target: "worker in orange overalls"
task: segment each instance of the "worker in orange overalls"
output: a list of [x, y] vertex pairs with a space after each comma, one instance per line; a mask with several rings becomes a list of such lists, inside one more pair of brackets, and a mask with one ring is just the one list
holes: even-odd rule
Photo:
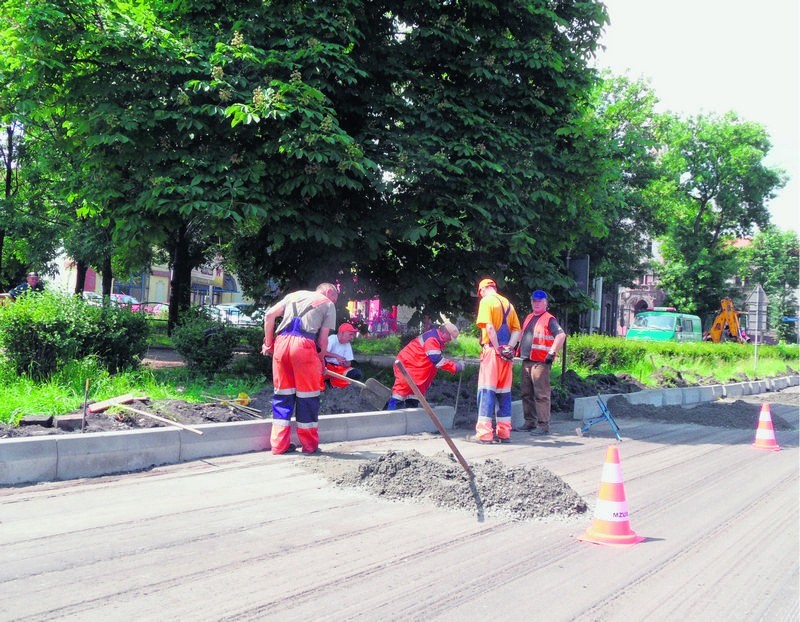
[[[318, 420], [320, 401], [320, 379], [330, 331], [336, 327], [336, 312], [334, 304], [338, 298], [338, 290], [331, 283], [322, 283], [313, 291], [300, 290], [289, 294], [279, 302], [268, 309], [264, 318], [264, 339], [261, 354], [274, 357], [272, 366], [274, 391], [272, 403], [273, 418], [270, 445], [273, 454], [282, 454], [295, 451], [296, 446], [290, 442], [291, 434], [291, 419], [293, 412], [296, 420], [297, 434], [304, 453], [316, 453], [319, 445]], [[283, 318], [275, 331], [275, 323], [278, 317]]]
[[[396, 360], [401, 361], [420, 392], [424, 397], [439, 369], [455, 374], [463, 370], [464, 366], [463, 362], [453, 362], [443, 356], [443, 349], [446, 344], [457, 339], [459, 334], [458, 328], [453, 324], [448, 322], [440, 327], [435, 327], [425, 332], [408, 343], [397, 355]], [[395, 365], [394, 372], [395, 380], [392, 390], [392, 394], [387, 406], [387, 410], [395, 410], [401, 408], [415, 408], [419, 406], [419, 402], [416, 398], [413, 390], [405, 378]]]
[[511, 422], [511, 390], [514, 352], [521, 333], [520, 323], [515, 309], [509, 300], [498, 293], [495, 281], [487, 277], [478, 283], [478, 293], [480, 301], [476, 323], [481, 329], [481, 350], [477, 396], [478, 416], [475, 435], [467, 436], [466, 441], [481, 443], [510, 442]]

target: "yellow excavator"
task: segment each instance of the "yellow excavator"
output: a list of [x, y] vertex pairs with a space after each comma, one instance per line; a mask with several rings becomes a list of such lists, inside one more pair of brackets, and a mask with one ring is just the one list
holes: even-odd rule
[[748, 343], [750, 339], [742, 322], [740, 316], [747, 314], [741, 311], [737, 311], [731, 298], [724, 298], [721, 302], [721, 308], [715, 317], [710, 329], [704, 336], [704, 340], [716, 343], [728, 341], [735, 341], [739, 343]]

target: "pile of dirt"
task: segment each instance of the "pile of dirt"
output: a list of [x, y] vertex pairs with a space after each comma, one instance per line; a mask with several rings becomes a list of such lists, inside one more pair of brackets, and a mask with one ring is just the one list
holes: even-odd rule
[[[760, 408], [756, 405], [740, 400], [723, 400], [712, 402], [703, 402], [688, 406], [656, 406], [640, 404], [636, 405], [629, 404], [624, 398], [616, 396], [608, 399], [607, 404], [615, 419], [634, 418], [658, 422], [692, 424], [713, 427], [755, 430], [758, 426]], [[774, 430], [792, 430], [793, 426], [777, 414], [770, 414]], [[792, 403], [798, 403], [796, 392]]]
[[[613, 416], [644, 418], [656, 421], [694, 423], [708, 426], [756, 429], [759, 410], [744, 402], [719, 401], [699, 404], [689, 407], [652, 407], [645, 405], [630, 405], [622, 398], [610, 398], [608, 404]], [[262, 390], [249, 396], [249, 407], [258, 410], [258, 416], [249, 415], [229, 405], [214, 403], [195, 403], [182, 400], [137, 400], [127, 406], [185, 425], [190, 425], [251, 420], [257, 417], [271, 418], [272, 387], [266, 386]], [[569, 369], [564, 376], [566, 395], [554, 391], [552, 404], [553, 420], [571, 421], [575, 398], [606, 394], [626, 394], [645, 388], [632, 377], [596, 374], [582, 379]], [[456, 408], [454, 427], [472, 429], [476, 420], [477, 374], [472, 374], [458, 382], [435, 381], [428, 391], [425, 399], [433, 406], [451, 406]], [[170, 425], [125, 409], [112, 408], [104, 412], [87, 415], [83, 433], [162, 427]], [[61, 423], [56, 426], [52, 417], [33, 417], [30, 425], [10, 426], [0, 423], [0, 438], [81, 433], [80, 423], [81, 409], [66, 415], [73, 420], [72, 426]], [[352, 385], [345, 388], [327, 388], [320, 398], [320, 415], [370, 411], [375, 409], [361, 397], [361, 388]], [[773, 415], [773, 424], [776, 430], [793, 429], [786, 421]], [[512, 388], [512, 400], [520, 400], [519, 387], [517, 382]], [[787, 398], [793, 405], [798, 403], [798, 393], [789, 393]], [[233, 399], [232, 395], [218, 398]]]
[[519, 521], [557, 518], [562, 519], [583, 515], [587, 510], [587, 503], [562, 480], [546, 468], [518, 466], [510, 467], [495, 459], [487, 459], [484, 463], [470, 465], [476, 478], [472, 481], [452, 454], [441, 452], [434, 457], [426, 457], [415, 451], [403, 452], [390, 451], [383, 456], [355, 465], [349, 464], [342, 468], [335, 468], [343, 462], [323, 455], [317, 460], [303, 462], [304, 467], [319, 473], [338, 486], [362, 489], [373, 495], [387, 500], [430, 503], [443, 508], [477, 513], [479, 517], [490, 516]]

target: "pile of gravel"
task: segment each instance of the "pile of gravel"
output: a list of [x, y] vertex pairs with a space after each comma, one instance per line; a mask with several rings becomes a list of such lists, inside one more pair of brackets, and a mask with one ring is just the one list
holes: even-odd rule
[[476, 477], [473, 482], [452, 455], [442, 452], [434, 459], [412, 450], [408, 452], [393, 451], [343, 472], [333, 473], [323, 467], [318, 470], [337, 486], [358, 488], [385, 499], [432, 503], [439, 507], [507, 518], [517, 521], [574, 517], [587, 511], [587, 503], [562, 480], [546, 468], [517, 466], [509, 468], [497, 459], [488, 459], [482, 464], [470, 465]]

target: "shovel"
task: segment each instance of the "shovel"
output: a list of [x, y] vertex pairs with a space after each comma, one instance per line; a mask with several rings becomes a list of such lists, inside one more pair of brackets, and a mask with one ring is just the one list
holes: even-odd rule
[[477, 490], [474, 486], [475, 475], [463, 456], [457, 448], [420, 390], [400, 360], [395, 360], [394, 364], [404, 377], [414, 393], [416, 397], [420, 402], [459, 462], [470, 478], [471, 486], [478, 500]]
[[391, 389], [382, 384], [374, 378], [368, 378], [365, 384], [361, 382], [327, 369], [324, 371], [328, 375], [361, 387], [360, 397], [372, 406], [378, 410], [384, 410], [388, 401], [391, 397]]

